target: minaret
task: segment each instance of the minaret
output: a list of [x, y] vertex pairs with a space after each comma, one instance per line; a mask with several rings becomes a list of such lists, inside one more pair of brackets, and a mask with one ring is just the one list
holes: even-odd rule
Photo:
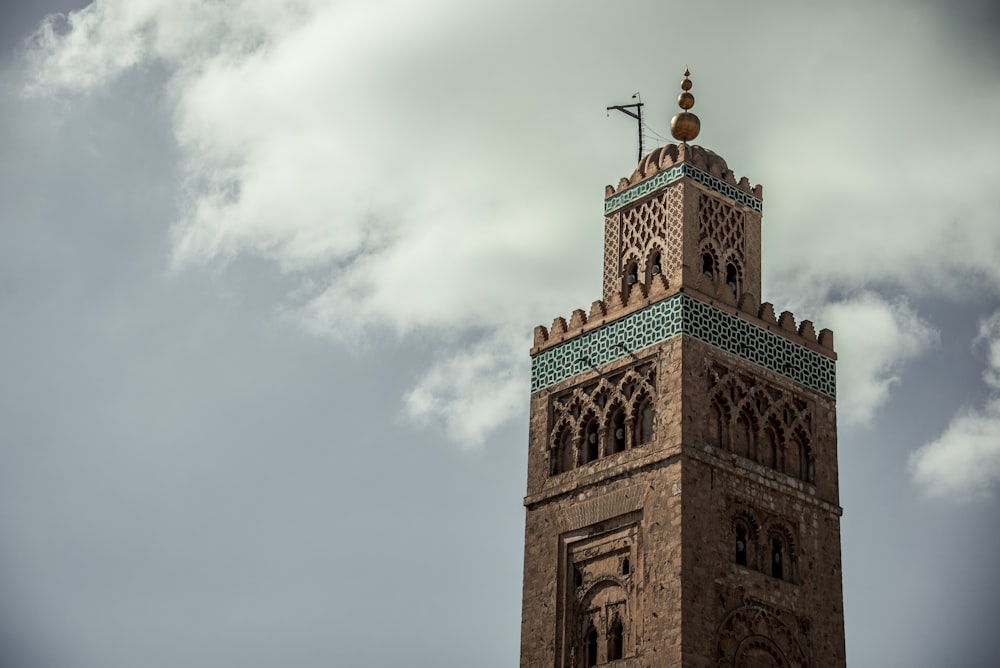
[[837, 668], [845, 666], [840, 550], [833, 334], [783, 312], [777, 318], [771, 303], [759, 304], [762, 190], [744, 178], [737, 180], [721, 156], [689, 143], [701, 130], [686, 70], [677, 114], [670, 123], [678, 143], [658, 148], [643, 158], [632, 175], [605, 189], [604, 299], [535, 330], [532, 367], [521, 652], [521, 668], [611, 665], [640, 668], [795, 667]]

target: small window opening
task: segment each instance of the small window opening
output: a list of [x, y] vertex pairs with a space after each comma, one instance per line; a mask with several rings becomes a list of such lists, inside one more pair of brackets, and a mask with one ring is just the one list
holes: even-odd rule
[[608, 641], [608, 646], [607, 657], [608, 661], [614, 661], [623, 658], [623, 627], [621, 621], [616, 616], [609, 630]]
[[747, 530], [742, 526], [738, 526], [736, 533], [735, 556], [736, 563], [743, 566], [747, 566]]
[[636, 440], [637, 445], [646, 444], [652, 440], [653, 424], [653, 408], [650, 400], [647, 398], [641, 402], [638, 412]]
[[735, 294], [737, 291], [737, 284], [738, 274], [736, 268], [733, 264], [728, 264], [726, 271], [726, 283]]
[[574, 565], [573, 570], [574, 587], [581, 587], [583, 584], [583, 574], [578, 566]]
[[599, 441], [596, 423], [591, 423], [586, 432], [584, 451], [584, 463], [592, 462], [598, 458], [598, 441]]
[[588, 668], [597, 665], [597, 650], [598, 640], [596, 628], [594, 626], [592, 622], [586, 632], [585, 639], [586, 665]]
[[611, 428], [611, 436], [609, 444], [609, 454], [621, 452], [625, 450], [625, 442], [626, 434], [624, 413], [620, 411], [613, 417]]
[[712, 279], [714, 278], [714, 261], [711, 254], [707, 252], [703, 254], [703, 273], [707, 278]]
[[783, 564], [784, 558], [782, 541], [778, 538], [773, 538], [771, 548], [772, 555], [771, 558], [771, 575], [776, 578], [783, 579]]
[[660, 274], [662, 270], [661, 263], [661, 257], [658, 251], [651, 256], [650, 261], [650, 277], [656, 276]]
[[622, 561], [621, 566], [621, 571], [622, 575], [630, 575], [630, 560], [628, 556], [625, 556]]

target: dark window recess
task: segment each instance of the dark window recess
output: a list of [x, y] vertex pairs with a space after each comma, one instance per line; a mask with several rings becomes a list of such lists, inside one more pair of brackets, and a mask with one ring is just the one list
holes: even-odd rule
[[703, 273], [707, 278], [712, 279], [714, 278], [714, 262], [713, 258], [711, 254], [707, 252], [703, 254]]
[[574, 566], [573, 570], [574, 584], [575, 587], [581, 587], [583, 584], [583, 575], [578, 566]]
[[771, 546], [771, 575], [776, 578], [783, 579], [783, 571], [784, 553], [782, 541], [778, 538], [773, 538]]
[[737, 287], [738, 273], [736, 267], [732, 264], [728, 264], [726, 271], [726, 283], [735, 294], [737, 291]]
[[585, 635], [585, 643], [586, 665], [588, 668], [597, 665], [597, 660], [598, 638], [597, 631], [593, 624], [591, 623]]
[[596, 422], [592, 422], [588, 427], [585, 433], [584, 456], [584, 464], [598, 459], [598, 451], [599, 440]]
[[623, 629], [621, 621], [616, 617], [611, 625], [608, 636], [608, 641], [607, 658], [609, 662], [623, 658]]
[[609, 454], [621, 452], [625, 450], [625, 439], [626, 435], [625, 424], [625, 417], [623, 412], [619, 411], [613, 418], [611, 426], [611, 437], [609, 440]]
[[641, 402], [638, 410], [636, 430], [636, 445], [646, 444], [652, 440], [653, 424], [653, 410], [651, 401], [647, 398]]
[[628, 556], [625, 556], [622, 561], [621, 566], [621, 571], [622, 575], [630, 575], [630, 561]]
[[737, 528], [736, 534], [735, 555], [736, 563], [743, 566], [747, 566], [747, 533], [744, 527], [741, 526]]

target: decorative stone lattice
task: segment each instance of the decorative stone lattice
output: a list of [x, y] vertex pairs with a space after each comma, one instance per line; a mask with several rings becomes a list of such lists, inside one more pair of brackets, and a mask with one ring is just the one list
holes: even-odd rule
[[543, 350], [532, 357], [532, 393], [543, 389], [599, 366], [610, 363], [683, 333], [778, 374], [830, 397], [836, 397], [835, 364], [833, 360], [741, 318], [681, 293], [624, 316], [599, 328], [589, 331], [559, 345]]
[[706, 415], [706, 438], [709, 444], [735, 453], [798, 479], [815, 483], [815, 467], [812, 449], [812, 411], [809, 403], [757, 378], [715, 363], [708, 365], [709, 409]]
[[[596, 459], [637, 447], [652, 438], [653, 415], [652, 402], [656, 390], [654, 364], [646, 363], [601, 378], [550, 398], [550, 426], [549, 430], [550, 472], [554, 474], [570, 470], [587, 459], [583, 454], [589, 429], [593, 429], [600, 441], [594, 445]], [[615, 432], [618, 427], [624, 432], [616, 439]]]
[[745, 262], [745, 217], [742, 211], [717, 198], [702, 194], [699, 198], [699, 241], [700, 253], [710, 252], [715, 259], [721, 278], [726, 278], [726, 266], [733, 263], [737, 271], [737, 286], [742, 285]]
[[619, 289], [618, 280], [621, 275], [621, 231], [620, 214], [605, 216], [604, 265], [604, 278], [603, 293], [606, 300], [610, 300], [613, 293]]

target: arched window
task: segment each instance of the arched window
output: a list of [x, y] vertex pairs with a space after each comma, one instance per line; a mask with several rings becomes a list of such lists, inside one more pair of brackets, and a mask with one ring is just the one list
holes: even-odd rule
[[624, 411], [618, 408], [613, 414], [609, 424], [609, 430], [606, 445], [606, 454], [613, 454], [624, 451], [626, 443], [626, 424]]
[[752, 449], [752, 433], [748, 419], [741, 415], [736, 423], [733, 438], [733, 451], [737, 454], [743, 457], [749, 457]]
[[586, 664], [588, 668], [597, 665], [598, 633], [592, 621], [585, 634], [584, 640]]
[[624, 301], [627, 301], [633, 287], [638, 281], [638, 267], [636, 262], [632, 261], [626, 265], [623, 275], [623, 295]]
[[736, 563], [743, 566], [747, 566], [748, 562], [748, 547], [747, 543], [748, 533], [746, 526], [741, 523], [736, 525], [735, 558]]
[[623, 658], [623, 626], [619, 618], [616, 615], [609, 629], [608, 636], [607, 659], [609, 662]]
[[738, 272], [734, 264], [728, 263], [726, 269], [726, 282], [734, 294], [738, 294], [739, 285], [738, 280], [739, 279]]
[[763, 438], [758, 451], [759, 462], [768, 467], [776, 468], [777, 462], [776, 457], [778, 446], [778, 440], [775, 426], [770, 426], [764, 429]]
[[557, 435], [555, 444], [550, 456], [550, 470], [552, 475], [573, 469], [573, 451], [571, 433], [570, 429], [564, 427]]
[[599, 445], [598, 424], [596, 419], [591, 418], [586, 427], [583, 434], [584, 440], [581, 450], [582, 456], [582, 463], [585, 464], [596, 460], [599, 456]]
[[654, 251], [651, 255], [647, 264], [647, 277], [646, 279], [647, 285], [651, 284], [654, 277], [658, 276], [662, 272], [661, 255], [659, 251]]
[[777, 536], [771, 536], [771, 575], [776, 578], [783, 579], [784, 567], [784, 563], [786, 559], [784, 540]]
[[787, 474], [797, 478], [801, 478], [803, 469], [802, 460], [804, 448], [799, 436], [797, 434], [788, 440], [787, 447], [785, 454], [784, 469]]
[[724, 439], [724, 435], [726, 431], [722, 410], [718, 403], [713, 403], [708, 412], [707, 438], [708, 444], [718, 447], [725, 447]]
[[635, 418], [636, 422], [634, 431], [635, 435], [635, 446], [643, 445], [650, 442], [653, 436], [653, 409], [651, 400], [647, 397], [643, 397], [637, 408]]
[[705, 252], [702, 257], [703, 265], [702, 269], [704, 277], [714, 281], [714, 259], [710, 252]]

